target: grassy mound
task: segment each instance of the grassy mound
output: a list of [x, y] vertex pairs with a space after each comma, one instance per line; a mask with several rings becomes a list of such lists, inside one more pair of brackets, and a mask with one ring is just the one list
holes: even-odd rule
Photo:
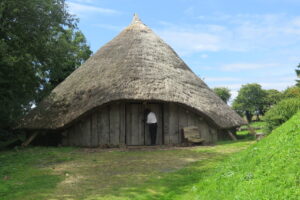
[[178, 197], [175, 199], [223, 199], [241, 199], [245, 200], [250, 199], [299, 199], [300, 195], [300, 111], [292, 118], [272, 132], [268, 137], [253, 145], [248, 149], [240, 153], [236, 154], [216, 168], [213, 175], [209, 175], [193, 186], [188, 193], [183, 196]]

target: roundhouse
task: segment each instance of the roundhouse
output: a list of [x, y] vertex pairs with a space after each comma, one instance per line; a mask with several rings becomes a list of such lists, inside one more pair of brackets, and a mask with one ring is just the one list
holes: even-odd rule
[[167, 44], [148, 27], [135, 15], [131, 24], [112, 40], [101, 48], [61, 83], [34, 109], [21, 121], [19, 128], [34, 131], [46, 132], [50, 134], [59, 135], [62, 145], [94, 147], [105, 145], [150, 145], [150, 135], [143, 120], [145, 109], [150, 109], [157, 115], [158, 121], [157, 139], [156, 144], [182, 144], [182, 131], [184, 127], [194, 126], [198, 127], [201, 137], [208, 143], [214, 143], [228, 130], [239, 126], [245, 123], [243, 119], [217, 96], [184, 62], [171, 47]]

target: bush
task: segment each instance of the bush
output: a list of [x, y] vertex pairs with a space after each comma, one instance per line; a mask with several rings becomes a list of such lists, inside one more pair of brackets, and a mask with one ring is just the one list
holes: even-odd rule
[[281, 101], [277, 104], [272, 107], [265, 115], [264, 120], [266, 123], [266, 132], [269, 133], [274, 129], [285, 122], [289, 119], [300, 110], [300, 98], [288, 98], [290, 99], [285, 99]]

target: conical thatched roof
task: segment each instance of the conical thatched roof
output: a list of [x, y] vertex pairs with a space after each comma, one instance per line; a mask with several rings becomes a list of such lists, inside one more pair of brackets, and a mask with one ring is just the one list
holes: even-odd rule
[[108, 102], [118, 100], [155, 100], [169, 102], [176, 102], [190, 107], [201, 113], [212, 121], [220, 128], [229, 128], [239, 126], [245, 123], [242, 118], [227, 105], [197, 76], [192, 71], [179, 57], [174, 50], [155, 34], [152, 30], [142, 23], [135, 14], [131, 24], [112, 40], [105, 45], [92, 56], [52, 91], [50, 95], [46, 98], [28, 115], [21, 122], [20, 128], [29, 129], [55, 129], [62, 128], [69, 124], [87, 112]]

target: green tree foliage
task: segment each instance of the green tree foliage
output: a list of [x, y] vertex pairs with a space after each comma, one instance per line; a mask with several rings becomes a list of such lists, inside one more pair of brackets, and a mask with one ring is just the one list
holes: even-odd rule
[[55, 41], [49, 44], [50, 51], [51, 55], [48, 59], [47, 65], [43, 71], [43, 85], [39, 89], [38, 97], [35, 100], [39, 101], [46, 95], [56, 86], [61, 82], [78, 67], [86, 60], [88, 59], [92, 52], [91, 51], [86, 43], [86, 39], [82, 33], [73, 29], [66, 29], [63, 34], [59, 34], [55, 37]]
[[287, 89], [283, 91], [283, 98], [300, 98], [300, 87], [294, 86], [290, 87], [287, 88]]
[[269, 133], [274, 129], [282, 124], [288, 120], [296, 113], [299, 111], [300, 111], [300, 98], [289, 98], [281, 101], [277, 104], [275, 105], [267, 112], [266, 113], [264, 117], [264, 121], [266, 122], [266, 131]]
[[277, 103], [283, 99], [283, 94], [277, 90], [273, 89], [268, 89], [270, 90], [265, 90], [266, 94], [265, 101], [264, 113], [265, 112], [271, 108], [271, 106], [275, 105]]
[[256, 83], [253, 83], [251, 84], [242, 85], [241, 89], [239, 90], [238, 95], [234, 101], [232, 106], [238, 113], [246, 115], [248, 122], [252, 122], [252, 116], [255, 114], [263, 114], [265, 105], [266, 105], [266, 100], [267, 92], [260, 87], [262, 86]]
[[300, 78], [299, 80], [300, 76], [300, 64], [296, 67], [299, 68], [295, 70], [296, 72], [296, 74], [298, 78], [296, 81], [296, 83], [297, 81], [296, 86], [300, 87]]
[[0, 3], [0, 102], [0, 128], [9, 128], [23, 114], [31, 108], [32, 104], [36, 104], [54, 87], [90, 56], [91, 52], [82, 33], [76, 27], [77, 20], [67, 12], [66, 5], [64, 0], [2, 0]]
[[231, 96], [231, 94], [229, 89], [224, 87], [217, 87], [212, 90], [226, 103], [228, 102]]

